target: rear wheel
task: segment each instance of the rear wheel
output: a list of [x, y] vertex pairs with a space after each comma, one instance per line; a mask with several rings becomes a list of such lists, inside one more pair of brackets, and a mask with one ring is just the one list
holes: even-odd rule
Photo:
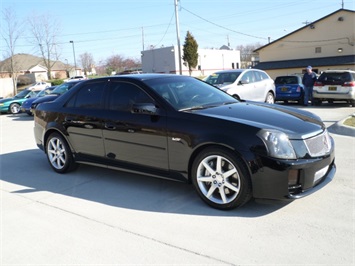
[[9, 108], [11, 114], [18, 114], [20, 111], [20, 105], [17, 103], [12, 103]]
[[321, 105], [322, 104], [322, 100], [317, 99], [313, 99], [314, 104], [317, 105]]
[[46, 144], [46, 152], [47, 158], [51, 166], [56, 172], [61, 173], [65, 173], [73, 170], [78, 166], [75, 162], [71, 151], [66, 141], [60, 134], [56, 133], [52, 133], [48, 138]]
[[274, 96], [271, 92], [267, 92], [269, 93], [267, 94], [265, 102], [270, 104], [274, 104], [275, 100], [274, 101]]
[[232, 153], [224, 148], [207, 148], [199, 154], [193, 163], [192, 172], [192, 181], [197, 192], [201, 199], [211, 206], [218, 209], [224, 210], [236, 208], [241, 206], [250, 200], [251, 196], [251, 181], [248, 172], [242, 162]]

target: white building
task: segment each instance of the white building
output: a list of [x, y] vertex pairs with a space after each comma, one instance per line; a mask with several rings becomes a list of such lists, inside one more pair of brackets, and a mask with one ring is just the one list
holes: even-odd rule
[[[237, 69], [240, 67], [240, 51], [227, 49], [198, 49], [198, 64], [195, 70], [193, 70], [192, 75], [196, 77], [209, 75], [218, 70]], [[166, 47], [142, 51], [141, 53], [142, 59], [142, 71], [146, 73], [166, 73], [179, 74], [180, 72], [178, 59], [179, 55], [177, 46], [169, 46], [171, 47]], [[182, 75], [189, 75], [188, 67], [181, 58], [182, 71]], [[181, 48], [181, 57], [183, 56], [182, 46]]]

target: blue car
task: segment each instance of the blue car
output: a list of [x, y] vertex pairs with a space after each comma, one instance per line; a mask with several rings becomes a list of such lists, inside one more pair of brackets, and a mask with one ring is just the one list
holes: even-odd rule
[[45, 97], [36, 98], [32, 103], [30, 109], [30, 110], [33, 114], [33, 110], [40, 104], [44, 102], [49, 102], [54, 100], [69, 90], [77, 84], [83, 81], [79, 80], [74, 80], [76, 81], [71, 81], [63, 83], [55, 88], [50, 94], [43, 96]]
[[24, 112], [31, 116], [33, 115], [31, 110], [31, 106], [33, 102], [34, 101], [38, 99], [38, 97], [42, 97], [47, 95], [51, 93], [57, 86], [50, 86], [52, 87], [48, 87], [42, 90], [34, 97], [28, 99], [22, 103], [21, 108], [21, 112]]
[[276, 101], [283, 101], [286, 103], [289, 101], [297, 101], [299, 105], [300, 104], [303, 104], [304, 92], [304, 87], [302, 83], [302, 77], [297, 75], [289, 75], [287, 76], [280, 76], [276, 77], [275, 81]]

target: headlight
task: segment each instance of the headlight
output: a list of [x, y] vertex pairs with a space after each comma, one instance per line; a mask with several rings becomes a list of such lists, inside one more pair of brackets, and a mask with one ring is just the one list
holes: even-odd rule
[[262, 139], [266, 146], [269, 154], [269, 156], [276, 158], [287, 159], [296, 159], [296, 155], [293, 147], [286, 134], [282, 132], [277, 130], [268, 129], [264, 129], [259, 131], [257, 135]]

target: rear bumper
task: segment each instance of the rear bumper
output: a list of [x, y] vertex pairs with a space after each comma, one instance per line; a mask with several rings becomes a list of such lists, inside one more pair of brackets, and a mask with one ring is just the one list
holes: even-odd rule
[[314, 90], [313, 91], [313, 98], [320, 99], [329, 99], [346, 100], [355, 100], [355, 91], [352, 91], [348, 93], [321, 93]]

